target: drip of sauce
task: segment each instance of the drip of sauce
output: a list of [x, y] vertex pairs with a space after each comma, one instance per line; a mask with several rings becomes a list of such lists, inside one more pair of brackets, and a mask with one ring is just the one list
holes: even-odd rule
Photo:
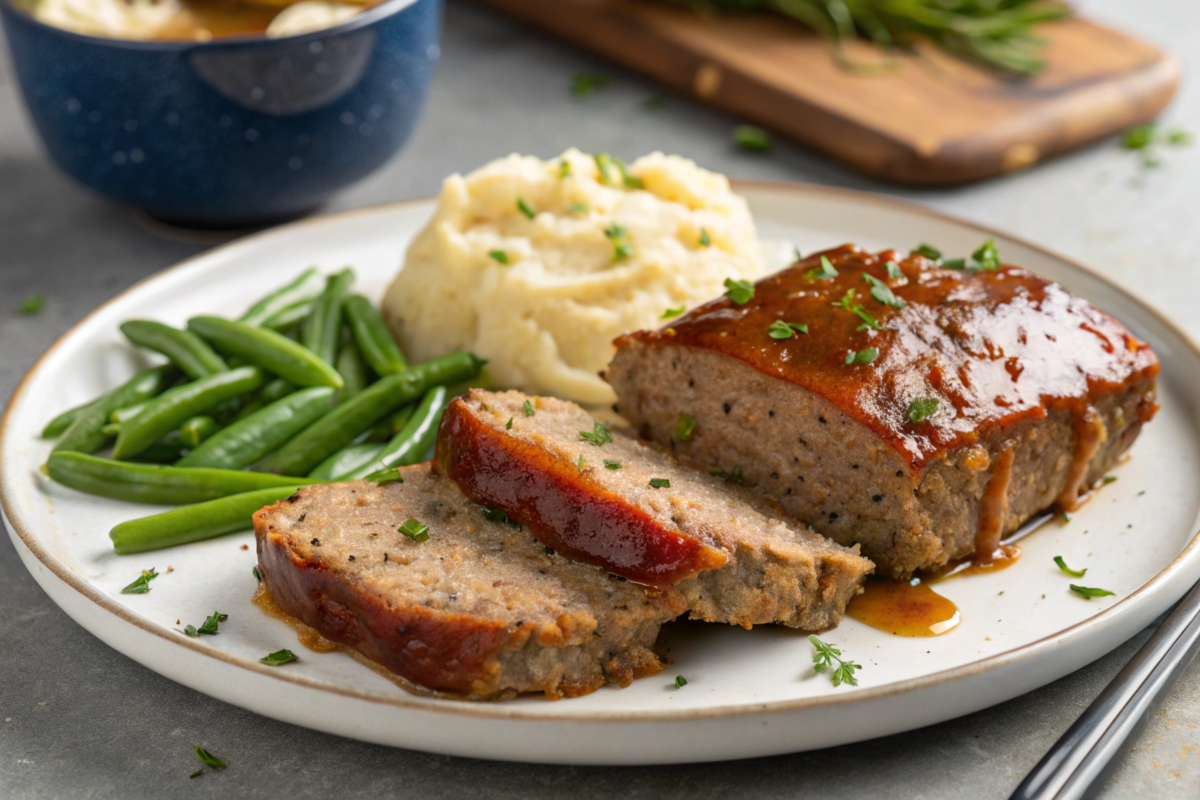
[[265, 583], [260, 583], [253, 596], [252, 603], [269, 616], [283, 621], [296, 631], [299, 642], [308, 649], [321, 653], [326, 653], [339, 649], [340, 645], [322, 636], [318, 631], [283, 612], [275, 603], [268, 590]]
[[977, 554], [965, 559], [951, 563], [933, 572], [927, 579], [930, 583], [937, 583], [953, 577], [988, 573], [1004, 569], [1016, 563], [1021, 555], [1021, 548], [1014, 544], [1001, 544], [982, 557]]
[[979, 519], [974, 560], [979, 561], [989, 561], [997, 556], [1004, 557], [1000, 548], [1000, 542], [1008, 510], [1008, 491], [1011, 481], [1016, 446], [1010, 441], [1001, 450], [995, 462], [995, 468], [989, 480], [980, 504]]
[[1071, 466], [1064, 489], [1057, 499], [1058, 506], [1068, 512], [1074, 511], [1080, 504], [1089, 465], [1093, 457], [1107, 438], [1107, 431], [1102, 418], [1090, 404], [1085, 411], [1075, 422], [1076, 445]]
[[850, 617], [880, 630], [896, 635], [910, 637], [926, 637], [939, 635], [950, 631], [960, 623], [960, 615], [954, 603], [936, 592], [918, 578], [912, 581], [877, 579], [868, 579], [864, 585], [864, 592], [851, 599], [846, 613]]

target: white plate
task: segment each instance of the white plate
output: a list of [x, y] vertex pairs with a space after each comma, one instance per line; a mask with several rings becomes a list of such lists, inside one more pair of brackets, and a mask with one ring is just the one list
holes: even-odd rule
[[[114, 523], [157, 510], [83, 495], [45, 481], [37, 470], [51, 446], [36, 435], [50, 416], [115, 386], [143, 362], [120, 338], [116, 325], [132, 316], [179, 324], [196, 313], [238, 313], [254, 298], [314, 263], [327, 270], [353, 263], [361, 290], [377, 298], [399, 264], [408, 240], [430, 215], [432, 202], [421, 200], [324, 217], [268, 231], [192, 259], [138, 285], [94, 312], [49, 349], [15, 392], [0, 430], [0, 500], [16, 549], [43, 589], [83, 627], [123, 653], [175, 681], [267, 716], [341, 735], [426, 751], [497, 759], [604, 764], [637, 764], [741, 758], [823, 747], [908, 730], [980, 709], [1046, 684], [1114, 648], [1171, 606], [1200, 575], [1200, 548], [1194, 535], [1200, 502], [1200, 442], [1194, 398], [1200, 397], [1200, 351], [1165, 319], [1098, 275], [1034, 246], [997, 234], [1003, 258], [1060, 281], [1114, 314], [1151, 343], [1163, 362], [1159, 414], [1115, 473], [1120, 480], [1104, 488], [1065, 524], [1053, 520], [1022, 542], [1024, 557], [1007, 571], [951, 580], [938, 588], [962, 610], [963, 622], [946, 636], [920, 639], [893, 637], [849, 619], [824, 637], [862, 665], [859, 687], [837, 687], [811, 671], [811, 646], [802, 634], [782, 628], [739, 629], [690, 623], [667, 626], [675, 666], [658, 676], [557, 703], [529, 697], [505, 703], [473, 704], [412, 696], [342, 653], [316, 654], [298, 646], [294, 632], [252, 607], [254, 551], [250, 532], [140, 556], [114, 556], [106, 533]], [[790, 239], [804, 251], [851, 241], [878, 248], [932, 241], [951, 253], [967, 253], [992, 232], [915, 207], [860, 194], [794, 185], [742, 184], [764, 239]], [[1086, 601], [1071, 593], [1052, 556], [1089, 569], [1084, 584], [1112, 589], [1117, 596]], [[216, 610], [230, 615], [215, 638], [187, 639], [175, 630]], [[146, 595], [121, 595], [119, 589], [152, 565], [161, 575]], [[285, 646], [300, 652], [301, 661], [274, 669], [256, 663], [261, 656]], [[674, 689], [675, 674], [687, 677], [687, 687]]]

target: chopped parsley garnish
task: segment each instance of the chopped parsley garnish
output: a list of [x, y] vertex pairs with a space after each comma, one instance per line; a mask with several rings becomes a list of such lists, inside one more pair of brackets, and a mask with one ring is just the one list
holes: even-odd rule
[[508, 515], [503, 510], [481, 506], [481, 514], [486, 520], [507, 525], [515, 530], [522, 530], [521, 524], [510, 519]]
[[523, 406], [523, 410], [526, 417], [531, 417], [535, 415], [535, 410], [530, 400], [526, 399]]
[[505, 426], [506, 430], [511, 430], [513, 426], [514, 421], [514, 417], [510, 417]]
[[190, 780], [200, 776], [203, 774], [203, 769], [198, 769], [190, 774], [189, 776]]
[[269, 654], [260, 660], [260, 663], [270, 666], [278, 666], [298, 660], [298, 656], [288, 649], [282, 649]]
[[1063, 573], [1071, 577], [1078, 578], [1083, 578], [1088, 569], [1076, 570], [1069, 568], [1061, 556], [1055, 556], [1053, 559], [1056, 564]]
[[884, 264], [888, 277], [893, 279], [902, 278], [903, 274], [898, 264], [893, 261], [888, 261]]
[[1065, 511], [1061, 510], [1058, 513], [1058, 514], [1065, 524], [1071, 522], [1071, 517], [1069, 513]]
[[1114, 592], [1099, 588], [1084, 587], [1070, 583], [1070, 590], [1080, 596], [1086, 599], [1091, 599], [1096, 597], [1113, 596]]
[[676, 439], [682, 442], [687, 441], [691, 436], [694, 431], [697, 422], [693, 416], [685, 414], [681, 414], [678, 419], [676, 430]]
[[498, 263], [507, 265], [509, 262], [509, 258], [507, 252], [502, 250], [490, 250], [488, 256]]
[[857, 363], [866, 365], [872, 363], [878, 356], [878, 348], [870, 347], [856, 352], [852, 351], [847, 354], [844, 363], [849, 364]]
[[223, 769], [227, 766], [223, 761], [212, 754], [205, 749], [198, 746], [193, 746], [196, 755], [203, 764], [211, 768], [218, 769]]
[[577, 98], [584, 98], [592, 94], [595, 90], [607, 87], [612, 80], [606, 74], [591, 72], [583, 72], [572, 76], [570, 87], [571, 94]]
[[1117, 481], [1117, 476], [1113, 475], [1105, 475], [1102, 479], [1102, 484], [1106, 485], [1111, 483]]
[[822, 673], [837, 665], [830, 674], [833, 686], [840, 686], [843, 682], [853, 686], [858, 686], [854, 672], [862, 667], [854, 662], [842, 659], [840, 650], [826, 643], [814, 635], [810, 635], [808, 639], [816, 649], [813, 659], [813, 672]]
[[852, 303], [856, 296], [856, 290], [851, 287], [841, 299], [832, 303], [834, 307], [842, 308], [855, 314], [864, 321], [857, 328], [857, 330], [865, 330], [869, 328], [875, 330], [879, 330], [883, 327], [876, 318], [867, 312], [862, 304]]
[[755, 288], [751, 283], [745, 280], [727, 278], [723, 284], [727, 290], [724, 294], [737, 305], [743, 305], [755, 296]]
[[775, 320], [768, 328], [768, 335], [774, 339], [785, 339], [792, 338], [796, 332], [808, 334], [808, 326], [805, 324], [791, 323], [781, 320]]
[[[820, 267], [808, 271], [805, 276], [810, 279], [830, 279], [838, 276], [839, 273], [826, 256], [820, 256]], [[797, 258], [799, 258], [799, 253], [797, 250]]]
[[379, 486], [395, 482], [403, 483], [404, 481], [398, 468], [394, 467], [377, 471], [362, 478], [366, 481], [374, 483]]
[[1121, 146], [1128, 150], [1140, 152], [1143, 167], [1156, 167], [1161, 164], [1156, 154], [1155, 145], [1162, 143], [1177, 146], [1189, 146], [1192, 142], [1192, 135], [1186, 129], [1176, 128], [1161, 132], [1157, 124], [1151, 123], [1136, 126], [1125, 132], [1120, 141]]
[[670, 488], [670, 483], [669, 479], [659, 478], [653, 478], [649, 480], [649, 486], [656, 489], [663, 488]]
[[734, 466], [732, 470], [728, 472], [718, 467], [710, 467], [707, 472], [709, 474], [740, 485], [743, 484], [743, 475], [740, 466]]
[[942, 252], [936, 248], [926, 243], [921, 243], [909, 252], [912, 254], [919, 255], [935, 261], [940, 261], [942, 257]]
[[580, 202], [575, 202], [570, 204], [567, 208], [568, 213], [572, 215], [578, 215], [586, 213], [589, 211], [589, 207], [586, 203]]
[[674, 682], [675, 689], [683, 688], [682, 687], [687, 685], [688, 681], [681, 675], [677, 675]]
[[582, 473], [584, 469], [585, 463], [585, 459], [582, 453], [579, 456], [577, 464], [577, 469]]
[[596, 421], [592, 432], [582, 431], [579, 432], [580, 438], [598, 447], [602, 446], [613, 441], [611, 434], [607, 425], [601, 422]]
[[535, 218], [536, 212], [524, 198], [518, 197], [516, 204], [517, 209], [526, 217], [531, 220]]
[[628, 239], [628, 230], [614, 221], [605, 229], [604, 234], [614, 243], [614, 251], [612, 263], [616, 263], [632, 256], [634, 251], [632, 245]]
[[46, 299], [44, 295], [37, 294], [28, 297], [23, 300], [21, 307], [22, 314], [29, 315], [35, 315], [41, 311]]
[[915, 399], [909, 405], [907, 411], [908, 420], [912, 423], [919, 423], [935, 415], [938, 410], [939, 402], [937, 398], [928, 397]]
[[643, 101], [642, 106], [647, 110], [660, 110], [666, 107], [667, 103], [665, 98], [661, 95], [657, 94], [651, 94]]
[[559, 163], [559, 178], [564, 179], [572, 176], [572, 170], [570, 162], [565, 159], [561, 159]]
[[121, 590], [121, 593], [130, 594], [142, 594], [150, 591], [150, 581], [159, 576], [153, 567], [148, 570], [143, 570], [140, 576]]
[[863, 273], [863, 276], [871, 286], [870, 293], [873, 298], [879, 302], [897, 309], [905, 307], [908, 304], [904, 300], [896, 296], [890, 287], [882, 281], [867, 273]]
[[802, 254], [798, 247], [793, 246], [793, 255], [794, 261], [798, 262], [803, 259]]
[[603, 461], [605, 469], [614, 470], [618, 470], [622, 468], [622, 465], [618, 462], [605, 459]]
[[191, 625], [186, 626], [183, 632], [189, 637], [196, 638], [202, 635], [217, 635], [218, 631], [219, 623], [227, 620], [229, 615], [214, 611], [199, 628]]
[[261, 583], [262, 581], [261, 575], [257, 566], [252, 567], [252, 573], [258, 582]]
[[686, 309], [686, 304], [675, 309], [669, 308], [665, 310], [661, 318], [664, 319], [670, 319], [682, 315]]
[[628, 174], [626, 164], [620, 159], [605, 153], [598, 153], [592, 155], [600, 174], [600, 182], [610, 186], [632, 189], [644, 189], [645, 184], [643, 179]]
[[989, 238], [966, 259], [947, 259], [942, 262], [941, 266], [948, 269], [975, 271], [996, 271], [1000, 265], [1000, 261], [997, 249], [993, 239]]
[[771, 136], [764, 130], [755, 126], [747, 125], [738, 125], [732, 132], [732, 140], [738, 148], [745, 151], [759, 153], [768, 153], [772, 148]]
[[422, 542], [429, 539], [429, 528], [414, 518], [409, 518], [398, 528], [398, 532], [416, 542]]
[[712, 242], [711, 237], [706, 227], [701, 227], [700, 231], [699, 244], [702, 247], [709, 247]]

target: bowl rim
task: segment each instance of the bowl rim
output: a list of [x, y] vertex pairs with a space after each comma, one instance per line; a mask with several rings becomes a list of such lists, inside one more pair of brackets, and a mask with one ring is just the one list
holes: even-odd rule
[[283, 42], [292, 43], [314, 41], [349, 32], [369, 26], [382, 19], [398, 13], [420, 2], [435, 2], [441, 4], [442, 0], [385, 0], [334, 26], [281, 37], [269, 38], [263, 34], [248, 34], [218, 37], [205, 42], [192, 40], [136, 40], [93, 35], [81, 33], [46, 23], [36, 18], [30, 11], [18, 6], [14, 0], [0, 0], [0, 10], [8, 12], [30, 25], [63, 37], [95, 45], [121, 49], [163, 52], [175, 52], [218, 49], [259, 44], [265, 45]]

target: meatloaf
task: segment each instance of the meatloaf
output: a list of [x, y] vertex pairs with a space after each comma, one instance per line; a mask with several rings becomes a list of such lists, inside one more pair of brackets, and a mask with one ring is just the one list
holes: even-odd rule
[[468, 496], [522, 523], [546, 546], [634, 581], [673, 589], [681, 595], [691, 618], [742, 625], [776, 623], [812, 631], [835, 626], [873, 565], [855, 550], [839, 546], [802, 526], [767, 516], [759, 499], [726, 480], [684, 466], [664, 450], [612, 431], [574, 403], [512, 392], [498, 393], [475, 390], [451, 403], [443, 417], [437, 441], [437, 469], [457, 481]]
[[639, 331], [616, 340], [617, 353], [604, 375], [618, 394], [617, 410], [645, 437], [702, 466], [738, 472], [745, 484], [778, 501], [788, 514], [842, 544], [859, 544], [883, 574], [901, 576], [975, 554], [985, 559], [1030, 516], [1053, 505], [1069, 511], [1120, 457], [1155, 413], [1156, 356], [1115, 319], [1055, 283], [1016, 267], [990, 263], [986, 253], [953, 270], [925, 257], [889, 251], [874, 254], [851, 245], [812, 255], [754, 286], [752, 297], [733, 290], [656, 331]]
[[[488, 519], [451, 482], [434, 474], [428, 463], [400, 469], [403, 481], [381, 485], [360, 481], [306, 487], [287, 500], [261, 510], [254, 515], [260, 574], [275, 604], [286, 613], [420, 687], [483, 699], [536, 691], [552, 697], [584, 695], [609, 682], [625, 686], [634, 678], [658, 673], [665, 664], [652, 649], [661, 625], [683, 611], [678, 593], [651, 591], [550, 551], [518, 526]], [[421, 542], [398, 531], [411, 519], [428, 528]]]

